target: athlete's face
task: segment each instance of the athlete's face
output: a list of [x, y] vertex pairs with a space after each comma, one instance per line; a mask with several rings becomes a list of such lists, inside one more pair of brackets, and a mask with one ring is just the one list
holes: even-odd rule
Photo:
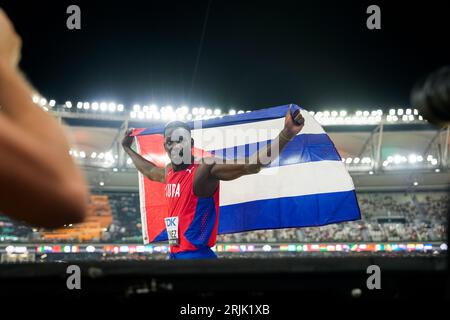
[[178, 165], [185, 164], [190, 164], [192, 158], [192, 154], [193, 140], [191, 136], [189, 131], [184, 128], [171, 128], [166, 131], [164, 145], [166, 152], [171, 160], [172, 164]]

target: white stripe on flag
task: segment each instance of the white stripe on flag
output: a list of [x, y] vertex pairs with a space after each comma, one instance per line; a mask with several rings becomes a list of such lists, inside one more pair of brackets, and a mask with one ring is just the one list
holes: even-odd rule
[[340, 161], [318, 161], [265, 169], [258, 174], [245, 176], [233, 181], [220, 181], [220, 206], [266, 199], [337, 192], [354, 190], [354, 184], [343, 163]]
[[[261, 141], [271, 140], [276, 137], [284, 126], [284, 118], [280, 118], [270, 120], [251, 122], [243, 124], [234, 125], [192, 130], [192, 136], [194, 139], [194, 145], [198, 148], [208, 151], [233, 147], [239, 145], [254, 143]], [[323, 129], [311, 115], [305, 110], [300, 110], [305, 120], [305, 125], [300, 134], [322, 134], [326, 132]]]

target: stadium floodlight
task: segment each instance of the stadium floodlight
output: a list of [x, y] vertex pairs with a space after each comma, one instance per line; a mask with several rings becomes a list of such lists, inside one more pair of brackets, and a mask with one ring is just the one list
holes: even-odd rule
[[242, 110], [240, 110], [236, 113], [239, 114], [243, 114], [245, 112]]
[[395, 114], [392, 118], [393, 121], [396, 122], [398, 121], [398, 118]]
[[417, 156], [416, 160], [417, 158], [417, 162], [423, 162], [423, 158], [420, 154], [419, 156]]
[[410, 109], [406, 109], [405, 114], [407, 115], [411, 115], [412, 114], [412, 110]]
[[408, 122], [408, 116], [407, 115], [403, 115], [402, 118], [402, 120], [406, 122], [407, 120]]
[[145, 105], [144, 105], [142, 110], [144, 111], [142, 112], [148, 112], [149, 110], [149, 106]]
[[99, 105], [98, 102], [93, 102], [91, 105], [92, 110], [97, 111], [99, 109]]
[[206, 109], [204, 107], [200, 107], [199, 110], [199, 112], [197, 112], [201, 115], [204, 115], [206, 113]]
[[105, 153], [105, 160], [112, 161], [110, 160], [114, 160], [114, 158], [111, 151], [109, 151]]
[[346, 163], [349, 164], [351, 164], [353, 160], [350, 156], [349, 158], [346, 159]]
[[330, 117], [330, 111], [326, 110], [323, 112], [324, 117]]
[[105, 102], [101, 102], [100, 105], [100, 110], [102, 111], [106, 111], [107, 109], [107, 104]]
[[96, 152], [92, 152], [91, 154], [91, 158], [94, 159], [97, 157], [97, 153]]
[[104, 160], [105, 154], [103, 152], [99, 154], [98, 157], [98, 158], [102, 160], [103, 158]]
[[418, 186], [419, 184], [416, 180], [413, 184], [414, 186]]
[[394, 116], [396, 113], [395, 109], [390, 109], [389, 111], [389, 115]]
[[83, 109], [88, 110], [90, 109], [90, 103], [88, 102], [84, 102], [83, 105]]
[[363, 114], [364, 117], [368, 117], [370, 114], [370, 112], [368, 111], [364, 111]]
[[83, 105], [83, 103], [81, 102], [77, 102], [77, 109], [82, 109]]
[[387, 115], [386, 120], [389, 122], [393, 121], [392, 116], [391, 115]]
[[357, 117], [361, 117], [363, 114], [364, 113], [360, 110], [357, 110], [355, 113], [355, 114]]
[[437, 159], [432, 159], [431, 162], [432, 165], [434, 166], [438, 164], [438, 163]]
[[380, 116], [384, 115], [383, 114], [383, 111], [380, 109], [377, 110], [377, 115]]
[[48, 112], [50, 110], [48, 108], [44, 106], [43, 109], [44, 111]]
[[104, 186], [105, 183], [102, 181], [100, 182], [99, 183], [100, 186]]
[[197, 107], [194, 107], [192, 110], [192, 114], [194, 115], [198, 115], [198, 111], [199, 111]]
[[134, 104], [133, 107], [133, 111], [138, 112], [140, 111], [140, 105], [138, 104]]
[[45, 98], [41, 98], [39, 102], [40, 106], [45, 106], [47, 104], [47, 100]]
[[118, 168], [113, 168], [113, 172], [118, 172]]
[[338, 116], [338, 112], [336, 111], [332, 111], [331, 114], [332, 117], [336, 118]]
[[413, 115], [409, 115], [408, 118], [409, 121], [414, 121], [414, 116]]
[[144, 119], [144, 113], [142, 112], [138, 112], [138, 118], [140, 119]]
[[360, 158], [358, 157], [357, 157], [353, 159], [353, 163], [358, 164], [360, 162]]
[[186, 120], [190, 120], [188, 121], [192, 120], [192, 114], [187, 114], [186, 116]]
[[86, 153], [83, 151], [82, 150], [79, 154], [80, 158], [84, 158], [82, 159], [86, 158]]
[[388, 162], [393, 162], [394, 161], [394, 157], [392, 156], [388, 156], [387, 159]]
[[369, 175], [373, 175], [375, 173], [373, 171], [369, 171]]
[[153, 116], [154, 118], [154, 119], [158, 120], [161, 119], [161, 114], [159, 112], [155, 112]]
[[214, 115], [217, 116], [221, 115], [221, 110], [217, 108], [214, 110]]
[[415, 116], [419, 115], [419, 113], [417, 109], [415, 109], [414, 108], [413, 113]]
[[347, 115], [347, 111], [343, 110], [341, 110], [339, 114], [340, 114], [341, 117], [346, 117]]
[[436, 173], [439, 173], [440, 171], [439, 167], [438, 169], [437, 167], [435, 170]]
[[420, 121], [423, 121], [423, 118], [420, 114], [418, 117]]
[[122, 104], [118, 104], [117, 109], [118, 112], [123, 112], [124, 110], [124, 105]]
[[66, 101], [65, 103], [65, 107], [70, 108], [68, 109], [72, 108], [72, 102], [70, 101]]
[[39, 96], [37, 95], [33, 95], [32, 97], [32, 101], [36, 104], [38, 104], [40, 100]]
[[127, 158], [127, 164], [130, 165], [133, 163], [132, 159], [131, 158]]
[[402, 157], [399, 155], [395, 155], [394, 158], [394, 163], [396, 164], [400, 164], [402, 161]]
[[230, 110], [229, 111], [229, 115], [235, 115], [237, 113], [236, 110], [232, 109]]
[[135, 111], [131, 111], [130, 113], [130, 117], [133, 119], [137, 118], [136, 117], [136, 112]]
[[428, 155], [427, 157], [427, 161], [430, 161], [434, 158], [433, 155]]
[[315, 114], [315, 112], [313, 111], [309, 111], [309, 114], [312, 116], [316, 115]]
[[378, 115], [378, 111], [376, 110], [374, 110], [370, 112], [370, 115], [374, 117]]
[[206, 109], [206, 115], [211, 116], [213, 114], [213, 110], [209, 109]]
[[409, 163], [413, 164], [417, 162], [417, 156], [414, 154], [410, 154], [408, 158]]
[[152, 119], [153, 115], [151, 112], [146, 112], [145, 115], [146, 119]]
[[397, 109], [397, 115], [402, 116], [404, 114], [404, 110], [402, 109]]
[[116, 110], [116, 104], [112, 102], [110, 104], [109, 102], [108, 109], [110, 112], [115, 112]]
[[389, 162], [385, 160], [383, 163], [383, 167], [387, 167], [389, 164]]
[[49, 101], [49, 105], [50, 107], [54, 107], [56, 105], [56, 101], [52, 99], [52, 100]]

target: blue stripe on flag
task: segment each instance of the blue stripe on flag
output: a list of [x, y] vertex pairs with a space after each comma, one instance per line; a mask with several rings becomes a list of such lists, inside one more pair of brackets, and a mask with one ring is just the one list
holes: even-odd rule
[[[325, 134], [303, 134], [301, 135], [297, 135], [291, 142], [286, 145], [285, 149], [281, 152], [278, 163], [275, 160], [269, 167], [281, 166], [293, 164], [327, 160], [341, 161], [341, 158], [330, 138]], [[267, 145], [271, 140], [238, 146], [218, 150], [210, 151], [211, 153], [220, 158], [233, 159], [245, 158]]]
[[318, 226], [347, 221], [357, 220], [361, 218], [355, 192], [349, 191], [279, 198], [260, 200], [224, 206], [220, 206], [220, 216], [218, 228], [220, 234], [246, 231], [262, 229], [270, 229], [296, 227]]
[[[290, 105], [293, 110], [300, 109], [304, 109], [294, 104], [286, 105], [253, 111], [248, 113], [237, 114], [232, 116], [224, 116], [220, 118], [216, 118], [208, 120], [201, 120], [202, 128], [203, 129], [223, 126], [227, 126], [241, 124], [252, 122], [262, 121], [280, 118], [285, 116], [285, 115]], [[146, 129], [137, 135], [162, 134], [164, 131], [164, 126], [159, 127]], [[189, 122], [185, 122], [191, 127], [189, 128], [194, 129], [194, 121]]]

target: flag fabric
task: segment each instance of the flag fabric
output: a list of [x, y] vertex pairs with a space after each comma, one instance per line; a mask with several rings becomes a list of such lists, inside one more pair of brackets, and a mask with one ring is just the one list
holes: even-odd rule
[[[319, 124], [307, 111], [295, 105], [285, 105], [231, 116], [218, 117], [208, 120], [189, 122], [194, 140], [194, 156], [201, 157], [213, 155], [219, 158], [232, 159], [248, 156], [259, 150], [276, 137], [284, 125], [284, 118], [288, 109], [299, 109], [305, 119], [304, 128], [285, 148], [276, 160], [257, 174], [243, 176], [234, 181], [220, 181], [220, 204], [218, 234], [223, 234], [265, 229], [319, 226], [360, 219], [360, 213], [353, 182], [332, 141]], [[167, 240], [164, 218], [168, 216], [164, 193], [165, 184], [150, 181], [139, 172], [139, 182], [142, 228], [144, 243]], [[157, 128], [137, 129], [132, 133], [136, 138], [137, 152], [157, 166], [164, 167], [169, 161], [163, 146], [163, 126]]]

